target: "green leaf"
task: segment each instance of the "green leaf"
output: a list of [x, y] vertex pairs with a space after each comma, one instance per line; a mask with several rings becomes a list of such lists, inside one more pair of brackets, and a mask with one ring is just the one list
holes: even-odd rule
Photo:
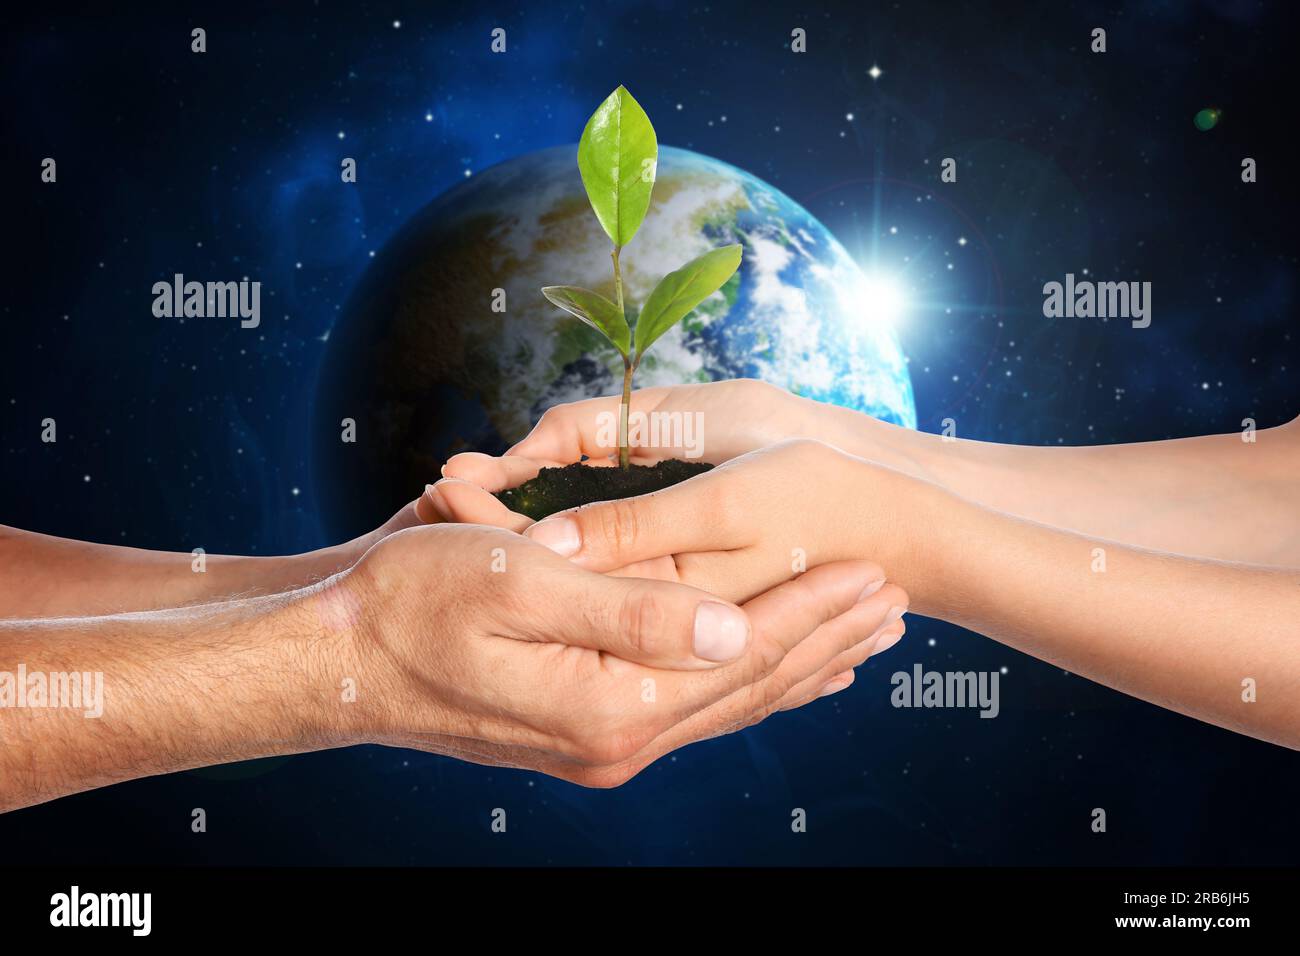
[[710, 251], [664, 277], [651, 293], [640, 313], [636, 325], [636, 365], [654, 342], [707, 298], [723, 286], [739, 267], [743, 249], [738, 243]]
[[592, 207], [601, 225], [617, 247], [625, 247], [639, 229], [648, 208], [656, 172], [657, 142], [654, 130], [646, 113], [623, 86], [619, 86], [592, 114], [583, 132], [578, 149], [578, 166]]
[[606, 336], [626, 359], [631, 347], [630, 329], [624, 315], [617, 305], [599, 293], [576, 286], [552, 286], [542, 288], [542, 293], [550, 302], [580, 319]]

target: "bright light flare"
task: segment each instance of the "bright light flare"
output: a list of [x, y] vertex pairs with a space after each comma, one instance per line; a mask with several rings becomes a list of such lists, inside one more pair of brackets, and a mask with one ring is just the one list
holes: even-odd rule
[[901, 287], [893, 278], [877, 274], [865, 275], [856, 283], [852, 291], [852, 301], [848, 303], [850, 314], [858, 316], [864, 325], [871, 327], [882, 326], [893, 328], [903, 316], [906, 308], [906, 298]]

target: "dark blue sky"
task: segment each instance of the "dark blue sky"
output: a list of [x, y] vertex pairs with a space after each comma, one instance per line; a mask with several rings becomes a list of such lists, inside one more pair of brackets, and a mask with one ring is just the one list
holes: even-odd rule
[[[901, 277], [914, 299], [902, 328], [923, 428], [954, 416], [966, 436], [1034, 443], [1132, 441], [1276, 424], [1297, 414], [1295, 183], [1290, 168], [1293, 21], [1286, 4], [1169, 2], [1106, 5], [796, 4], [215, 4], [89, 12], [52, 5], [13, 23], [3, 42], [6, 297], [0, 309], [0, 522], [76, 537], [159, 548], [281, 553], [323, 544], [310, 471], [312, 392], [329, 333], [372, 252], [440, 191], [503, 159], [575, 139], [592, 107], [622, 82], [653, 117], [660, 140], [724, 159], [772, 182], [819, 217], [863, 263]], [[65, 851], [69, 859], [388, 862], [768, 862], [1261, 862], [1294, 858], [1300, 839], [1273, 825], [1300, 795], [1293, 755], [1155, 710], [944, 625], [915, 622], [907, 661], [967, 669], [1006, 666], [1003, 716], [994, 722], [890, 709], [879, 691], [896, 662], [872, 664], [849, 693], [740, 736], [693, 748], [614, 794], [591, 794], [528, 775], [484, 771], [421, 755], [371, 749], [295, 758], [240, 783], [194, 774], [128, 785], [0, 819], [7, 846], [54, 846], [87, 820], [115, 824]], [[263, 326], [254, 333], [211, 322], [162, 323], [150, 313], [152, 283], [177, 273], [263, 282]], [[1042, 317], [1042, 283], [1087, 269], [1096, 278], [1153, 282], [1153, 327]], [[505, 849], [481, 827], [484, 809], [510, 799], [532, 823]], [[186, 827], [189, 805], [223, 806], [226, 838], [195, 845]], [[1114, 839], [1100, 845], [1077, 820], [1093, 806], [1117, 807]], [[814, 807], [825, 827], [791, 842], [788, 806]], [[1205, 106], [1223, 110], [1217, 128], [1200, 133], [1191, 118]], [[938, 161], [958, 157], [958, 183], [938, 184]], [[38, 442], [43, 417], [59, 420], [58, 447]], [[358, 184], [339, 184], [343, 156], [358, 158]], [[1088, 53], [1089, 31], [1107, 28], [1109, 53]], [[1260, 182], [1240, 183], [1241, 157], [1257, 158]], [[189, 52], [191, 27], [208, 30], [208, 53]], [[39, 162], [57, 158], [58, 184], [40, 184]], [[794, 26], [809, 31], [806, 55], [787, 49]], [[507, 54], [490, 53], [490, 30], [507, 29]]]

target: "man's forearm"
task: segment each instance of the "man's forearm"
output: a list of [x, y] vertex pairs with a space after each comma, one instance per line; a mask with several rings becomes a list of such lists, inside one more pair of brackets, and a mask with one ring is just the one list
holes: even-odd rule
[[350, 567], [380, 532], [344, 544], [297, 555], [279, 556], [245, 556], [163, 552], [71, 540], [0, 526], [0, 619], [99, 615], [164, 608], [275, 594], [312, 584]]
[[1090, 535], [1152, 549], [1221, 560], [1300, 567], [1300, 538], [1277, 514], [1300, 514], [1300, 423], [1255, 432], [1250, 443], [1237, 434], [1123, 445], [1074, 447], [1024, 446], [945, 438], [883, 423], [851, 411], [827, 407], [837, 443], [847, 451], [937, 483], [962, 496], [1000, 511]]
[[0, 811], [132, 778], [245, 759], [326, 748], [349, 742], [346, 721], [354, 716], [341, 701], [343, 679], [351, 675], [344, 641], [334, 640], [316, 612], [317, 589], [286, 595], [176, 610], [101, 617], [0, 622]]

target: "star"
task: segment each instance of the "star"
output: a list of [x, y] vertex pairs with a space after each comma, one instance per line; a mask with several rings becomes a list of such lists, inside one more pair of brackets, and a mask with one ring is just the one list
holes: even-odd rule
[[867, 71], [869, 76], [874, 80], [878, 80], [883, 72], [877, 64], [873, 64], [871, 68]]

